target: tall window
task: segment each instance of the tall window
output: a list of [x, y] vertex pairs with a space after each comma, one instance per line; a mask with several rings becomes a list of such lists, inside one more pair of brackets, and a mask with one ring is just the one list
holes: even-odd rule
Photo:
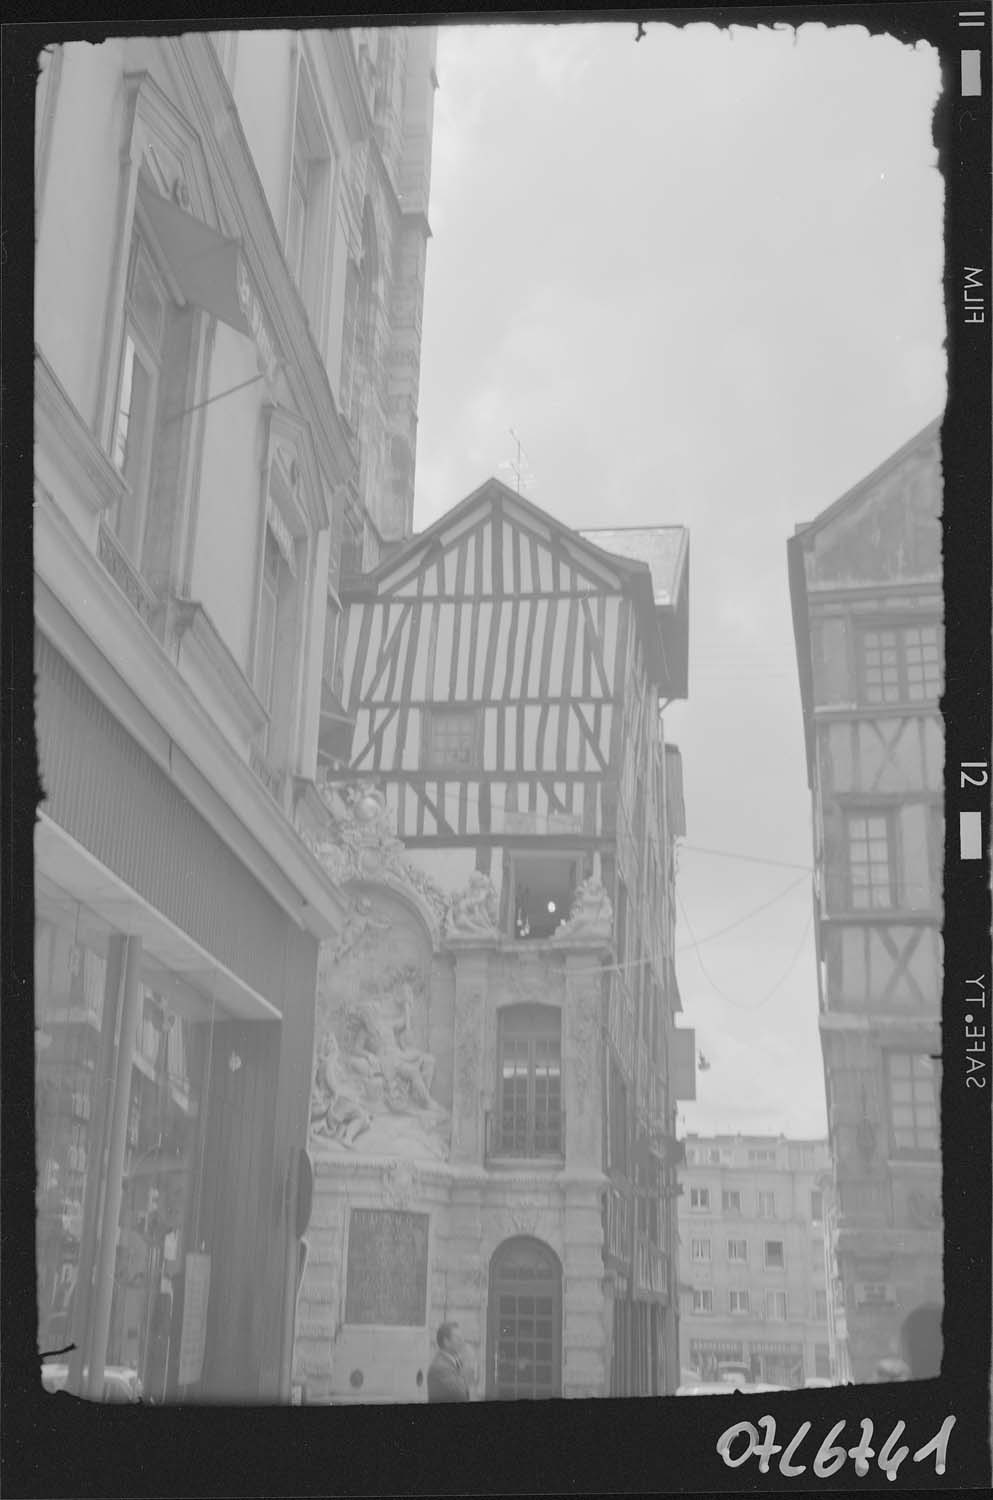
[[820, 1190], [812, 1190], [810, 1194], [811, 1220], [815, 1223], [820, 1223], [823, 1218], [823, 1192]]
[[725, 1213], [736, 1214], [740, 1214], [742, 1210], [741, 1198], [741, 1194], [740, 1190], [722, 1190], [722, 1211]]
[[693, 1289], [693, 1314], [708, 1314], [713, 1312], [713, 1291], [709, 1289]]
[[712, 1257], [711, 1252], [711, 1239], [706, 1238], [691, 1238], [691, 1260], [699, 1262], [710, 1262]]
[[124, 329], [111, 458], [127, 483], [129, 492], [107, 519], [134, 564], [139, 567], [147, 509], [150, 471], [169, 297], [143, 237], [135, 231], [131, 243], [127, 282]]
[[772, 1291], [766, 1293], [766, 1317], [773, 1321], [786, 1321], [788, 1316], [788, 1306], [787, 1293], [783, 1291]]
[[940, 678], [941, 674], [939, 628], [936, 623], [882, 628], [866, 628], [861, 632], [860, 645], [861, 687], [864, 701], [871, 704], [935, 702], [940, 695]]
[[301, 60], [298, 76], [297, 110], [294, 127], [285, 242], [287, 264], [300, 293], [318, 341], [323, 342], [323, 309], [330, 236], [330, 200], [333, 167], [330, 148], [307, 65]]
[[783, 1240], [766, 1240], [765, 1245], [765, 1265], [767, 1269], [784, 1269], [785, 1265]]
[[761, 1218], [774, 1218], [776, 1213], [775, 1206], [775, 1195], [773, 1191], [761, 1191], [757, 1192], [757, 1216]]
[[561, 1014], [553, 1006], [509, 1006], [500, 1013], [499, 1055], [500, 1059], [499, 1105], [493, 1149], [499, 1154], [529, 1157], [562, 1155], [564, 1134], [563, 1123], [561, 1065]]
[[747, 1315], [750, 1311], [750, 1298], [748, 1289], [736, 1289], [732, 1288], [729, 1292], [729, 1310], [732, 1315]]
[[896, 904], [892, 852], [892, 837], [891, 818], [885, 813], [850, 813], [847, 818], [847, 836], [850, 904], [853, 909], [891, 908]]
[[615, 1059], [611, 1057], [608, 1075], [608, 1116], [607, 1129], [608, 1165], [610, 1170], [628, 1174], [629, 1165], [628, 1090], [622, 1073]]
[[694, 1210], [709, 1211], [711, 1206], [711, 1196], [709, 1187], [691, 1187], [690, 1192], [690, 1208]]
[[276, 641], [283, 565], [278, 546], [268, 526], [265, 533], [255, 660], [255, 689], [267, 711], [271, 713], [273, 694]]
[[889, 1051], [886, 1055], [886, 1072], [891, 1136], [894, 1150], [900, 1154], [929, 1156], [936, 1155], [940, 1148], [939, 1115], [940, 1065], [928, 1055], [905, 1052]]
[[748, 1244], [747, 1239], [737, 1238], [732, 1238], [727, 1240], [727, 1253], [729, 1262], [736, 1263], [748, 1263]]

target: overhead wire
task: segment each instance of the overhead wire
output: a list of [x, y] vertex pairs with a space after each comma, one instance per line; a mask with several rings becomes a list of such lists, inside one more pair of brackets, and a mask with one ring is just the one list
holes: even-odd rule
[[779, 902], [802, 884], [806, 883], [806, 873], [793, 881], [782, 891], [725, 926], [697, 940], [695, 944], [686, 944], [676, 949], [676, 953], [689, 951], [691, 947], [696, 947], [715, 940], [736, 929]]
[[699, 967], [708, 983], [718, 996], [734, 1009], [751, 1012], [761, 1008], [772, 999], [789, 977], [799, 958], [813, 923], [813, 907], [809, 912], [799, 943], [786, 969], [777, 981], [766, 993], [761, 1000], [754, 1004], [743, 1005], [731, 999], [715, 982], [704, 964], [699, 951], [699, 945], [694, 933], [680, 893], [677, 888], [676, 897], [677, 903], [682, 913], [692, 940], [692, 944]]

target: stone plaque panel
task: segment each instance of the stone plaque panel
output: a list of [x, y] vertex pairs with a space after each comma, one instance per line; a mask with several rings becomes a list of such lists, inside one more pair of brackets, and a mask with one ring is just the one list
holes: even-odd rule
[[426, 1324], [429, 1214], [396, 1210], [356, 1208], [351, 1213], [348, 1244], [345, 1324], [358, 1324], [420, 1327]]

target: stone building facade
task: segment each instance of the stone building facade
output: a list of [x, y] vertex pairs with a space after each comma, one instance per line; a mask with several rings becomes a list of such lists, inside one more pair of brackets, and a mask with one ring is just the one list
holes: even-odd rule
[[755, 1381], [798, 1388], [808, 1378], [831, 1379], [825, 1233], [825, 1177], [829, 1175], [830, 1158], [826, 1141], [786, 1139], [768, 1136], [689, 1136], [685, 1140], [686, 1158], [679, 1207], [681, 1309], [680, 1338], [683, 1379], [715, 1380], [721, 1363], [742, 1363]]
[[311, 1142], [315, 1195], [298, 1311], [295, 1378], [306, 1401], [422, 1400], [433, 1329], [445, 1318], [459, 1320], [473, 1354], [476, 1396], [493, 1400], [661, 1393], [677, 1385], [674, 1192], [676, 1097], [686, 1097], [693, 1034], [674, 1024], [680, 1006], [672, 964], [674, 840], [684, 831], [678, 753], [663, 740], [660, 700], [685, 693], [686, 537], [679, 527], [638, 537], [649, 561], [573, 532], [493, 480], [347, 590], [335, 688], [355, 724], [347, 770], [324, 783], [332, 824], [315, 851], [354, 903], [341, 946], [324, 945], [319, 986]]
[[[429, 171], [434, 31], [395, 33], [256, 31], [119, 38], [53, 47], [42, 55], [36, 109], [35, 611], [38, 745], [44, 794], [35, 841], [39, 1340], [48, 1349], [76, 1345], [69, 1368], [50, 1368], [45, 1378], [98, 1397], [107, 1367], [117, 1365], [153, 1399], [287, 1399], [318, 955], [346, 918], [344, 896], [303, 839], [327, 819], [315, 782], [326, 729], [322, 688], [336, 628], [346, 515], [378, 528], [369, 464], [394, 432], [411, 444]], [[361, 255], [362, 204], [394, 193], [374, 295], [389, 304], [404, 295], [402, 380], [356, 361], [346, 332], [350, 262]], [[381, 382], [386, 426], [345, 413], [343, 368], [352, 392]], [[412, 481], [406, 461], [394, 488], [401, 516], [408, 516]], [[368, 323], [373, 292], [354, 303]]]

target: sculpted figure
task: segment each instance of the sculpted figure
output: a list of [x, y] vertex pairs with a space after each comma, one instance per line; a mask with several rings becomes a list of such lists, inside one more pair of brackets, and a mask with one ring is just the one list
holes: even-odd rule
[[475, 869], [470, 877], [467, 887], [454, 898], [449, 917], [449, 932], [453, 935], [491, 935], [497, 931], [499, 917], [498, 900], [496, 891], [490, 878], [481, 871]]
[[339, 1141], [354, 1150], [355, 1138], [370, 1127], [371, 1117], [364, 1107], [356, 1090], [350, 1086], [342, 1062], [336, 1037], [329, 1031], [322, 1037], [319, 1047], [311, 1098], [310, 1117], [311, 1130], [316, 1135], [322, 1135]]
[[613, 919], [612, 905], [601, 881], [593, 876], [579, 886], [574, 896], [569, 918], [561, 923], [555, 933], [556, 938], [583, 937], [609, 937]]
[[360, 896], [356, 901], [344, 925], [337, 945], [332, 954], [332, 962], [339, 963], [357, 948], [367, 935], [386, 932], [389, 928], [389, 922], [377, 919], [374, 914], [372, 903], [368, 898]]
[[402, 1112], [409, 1100], [425, 1111], [439, 1108], [430, 1093], [435, 1064], [433, 1056], [414, 1047], [409, 1040], [410, 1011], [413, 998], [411, 986], [407, 982], [400, 984], [394, 1009], [380, 1001], [366, 1000], [353, 1013], [354, 1038], [351, 1064], [357, 1073], [370, 1080], [382, 1079], [385, 1097], [391, 1109]]

